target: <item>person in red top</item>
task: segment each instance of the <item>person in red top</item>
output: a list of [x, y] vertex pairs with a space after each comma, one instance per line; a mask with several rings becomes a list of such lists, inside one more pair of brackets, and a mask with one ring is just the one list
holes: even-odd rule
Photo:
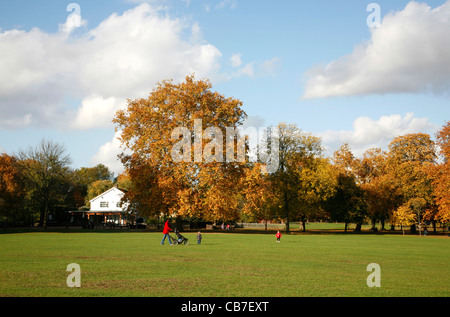
[[276, 234], [276, 238], [277, 238], [276, 242], [278, 243], [282, 241], [280, 241], [281, 238], [281, 234], [279, 230]]
[[167, 237], [170, 245], [172, 245], [171, 239], [169, 235], [170, 231], [172, 231], [172, 230], [169, 225], [169, 221], [166, 221], [164, 227], [163, 232], [163, 236], [164, 234], [162, 241], [161, 240], [161, 245], [164, 245], [164, 242]]

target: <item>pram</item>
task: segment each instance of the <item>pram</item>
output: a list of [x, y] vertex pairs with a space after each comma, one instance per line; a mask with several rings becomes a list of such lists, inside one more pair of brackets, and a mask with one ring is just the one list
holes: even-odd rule
[[170, 236], [171, 239], [173, 244], [176, 245], [181, 244], [188, 245], [189, 243], [188, 239], [183, 236], [177, 231], [175, 231], [177, 238]]

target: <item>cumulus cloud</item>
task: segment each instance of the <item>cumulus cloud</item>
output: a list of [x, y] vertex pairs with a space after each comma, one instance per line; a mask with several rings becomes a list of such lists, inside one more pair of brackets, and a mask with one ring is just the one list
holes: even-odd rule
[[123, 151], [120, 140], [119, 139], [121, 135], [122, 131], [117, 131], [112, 140], [108, 142], [101, 146], [97, 153], [91, 158], [91, 162], [92, 166], [99, 164], [103, 164], [109, 168], [115, 175], [118, 175], [124, 171], [124, 167], [118, 157]]
[[[76, 24], [72, 18], [61, 25], [58, 32], [51, 34], [36, 28], [30, 31], [14, 30], [0, 31], [0, 50], [2, 54], [0, 61], [0, 128], [20, 128], [32, 125], [55, 126], [58, 122], [81, 128], [97, 127], [112, 119], [114, 109], [128, 98], [136, 98], [145, 97], [151, 90], [156, 82], [170, 78], [176, 81], [182, 80], [186, 75], [194, 73], [200, 77], [211, 77], [220, 67], [219, 61], [221, 54], [217, 48], [203, 40], [198, 25], [191, 25], [185, 20], [173, 18], [148, 4], [144, 3], [121, 14], [113, 14], [93, 29], [71, 36]], [[68, 109], [64, 102], [66, 98], [81, 100], [81, 105], [74, 113], [73, 109]], [[98, 117], [84, 120], [90, 112]], [[86, 25], [85, 21], [81, 20], [80, 26]]]
[[100, 96], [92, 96], [85, 98], [82, 102], [82, 106], [78, 110], [75, 118], [70, 125], [71, 128], [76, 129], [88, 129], [94, 127], [107, 127], [111, 125], [111, 121], [114, 114], [120, 109], [124, 107], [125, 103], [121, 101], [119, 102], [113, 97], [105, 99]]
[[359, 117], [354, 121], [352, 130], [334, 131], [327, 131], [316, 134], [322, 138], [323, 143], [330, 155], [344, 143], [348, 143], [356, 156], [361, 156], [368, 149], [376, 147], [386, 149], [390, 142], [396, 137], [412, 133], [426, 133], [433, 134], [440, 128], [433, 124], [426, 118], [416, 118], [413, 113], [409, 113], [404, 116], [398, 115], [383, 116], [377, 120], [373, 120], [367, 117]]
[[446, 95], [450, 94], [450, 0], [442, 5], [433, 9], [425, 3], [411, 2], [401, 11], [390, 13], [385, 16], [380, 27], [371, 29], [371, 38], [369, 42], [358, 45], [351, 54], [340, 58], [324, 66], [316, 66], [306, 73], [307, 80], [303, 97], [308, 99], [313, 98], [356, 95], [397, 93], [420, 93], [427, 92]]

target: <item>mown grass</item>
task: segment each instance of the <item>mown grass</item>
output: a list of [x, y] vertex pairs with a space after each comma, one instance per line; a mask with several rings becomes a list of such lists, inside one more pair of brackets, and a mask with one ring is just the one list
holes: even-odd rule
[[[117, 232], [91, 233], [25, 233], [0, 235], [0, 296], [32, 297], [37, 296], [81, 296], [124, 297], [133, 296], [166, 297], [273, 297], [345, 296], [368, 297], [450, 296], [450, 239], [446, 237], [428, 237], [393, 235], [346, 235], [342, 234], [314, 235], [283, 235], [281, 243], [275, 243], [274, 235], [260, 234], [204, 233], [202, 245], [196, 245], [194, 232], [185, 234], [192, 243], [187, 246], [160, 246], [162, 234], [158, 233]], [[81, 288], [69, 288], [65, 282], [69, 274], [65, 269], [69, 263], [78, 263], [81, 268]], [[369, 274], [365, 269], [369, 263], [378, 263], [381, 267], [381, 288], [368, 288], [366, 281]]]

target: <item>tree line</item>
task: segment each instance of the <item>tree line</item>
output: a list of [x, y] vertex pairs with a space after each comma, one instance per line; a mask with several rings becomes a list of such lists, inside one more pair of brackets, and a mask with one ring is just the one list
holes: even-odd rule
[[[387, 151], [377, 148], [367, 150], [361, 158], [356, 158], [346, 143], [330, 157], [326, 157], [321, 139], [303, 131], [293, 124], [281, 123], [258, 144], [256, 161], [222, 160], [223, 148], [229, 150], [229, 140], [219, 139], [207, 132], [207, 127], [214, 127], [223, 131], [240, 127], [246, 118], [240, 100], [226, 97], [211, 90], [212, 86], [208, 80], [195, 80], [194, 76], [187, 76], [185, 82], [176, 85], [171, 80], [160, 82], [147, 98], [128, 101], [126, 109], [118, 111], [113, 121], [116, 125], [116, 131], [122, 131], [121, 138], [122, 145], [126, 150], [120, 157], [133, 188], [125, 196], [131, 203], [131, 207], [148, 216], [163, 215], [205, 220], [230, 222], [244, 218], [256, 221], [284, 221], [288, 232], [292, 221], [302, 221], [304, 231], [307, 220], [321, 219], [348, 223], [354, 223], [358, 232], [364, 222], [381, 223], [384, 230], [387, 222], [392, 225], [411, 226], [411, 230], [416, 230], [415, 224], [427, 221], [434, 223], [447, 223], [450, 219], [449, 170], [450, 126], [449, 122], [441, 129], [433, 142], [430, 135], [421, 133], [399, 136], [392, 140]], [[193, 148], [176, 149], [185, 157], [191, 156], [181, 162], [172, 160], [174, 144], [187, 137], [172, 133], [179, 127], [185, 127], [184, 131], [191, 131], [190, 142], [184, 142]], [[270, 156], [275, 141], [278, 146], [278, 169], [270, 173], [262, 173], [269, 162], [258, 158]], [[204, 132], [199, 147], [211, 157], [219, 157], [214, 161], [198, 160], [198, 133]], [[232, 148], [236, 154], [241, 140], [238, 136], [234, 141]], [[203, 125], [199, 132], [194, 123], [200, 118]], [[250, 156], [247, 145], [245, 155]]]
[[69, 221], [67, 212], [83, 208], [88, 209], [90, 200], [110, 188], [114, 185], [121, 182], [120, 178], [114, 178], [114, 174], [102, 163], [94, 167], [84, 167], [77, 169], [69, 168], [72, 162], [63, 145], [42, 139], [38, 146], [20, 149], [16, 155], [0, 154], [0, 223], [4, 226], [27, 226], [37, 224], [46, 228], [49, 222], [64, 224]]
[[[345, 223], [346, 231], [349, 224], [356, 224], [356, 231], [360, 231], [363, 223], [371, 221], [374, 231], [377, 223], [381, 223], [381, 229], [393, 229], [395, 225], [408, 226], [414, 233], [417, 224], [429, 223], [436, 228], [436, 223], [447, 224], [450, 220], [450, 122], [445, 123], [434, 139], [429, 134], [419, 133], [400, 136], [393, 139], [386, 150], [378, 148], [369, 149], [360, 157], [355, 157], [349, 144], [343, 144], [331, 157], [327, 157], [321, 139], [300, 129], [294, 124], [280, 123], [265, 135], [258, 144], [256, 153], [251, 154], [246, 135], [236, 135], [232, 142], [208, 132], [207, 126], [224, 131], [241, 127], [246, 118], [242, 101], [211, 91], [212, 85], [208, 80], [195, 80], [194, 76], [187, 76], [184, 82], [175, 85], [171, 80], [159, 83], [147, 98], [128, 101], [127, 107], [117, 112], [113, 121], [121, 132], [121, 141], [124, 152], [119, 156], [126, 171], [115, 178], [108, 168], [101, 164], [91, 168], [70, 169], [71, 160], [62, 145], [43, 140], [37, 147], [21, 150], [14, 156], [0, 155], [0, 222], [6, 223], [37, 222], [46, 227], [49, 216], [66, 218], [66, 211], [87, 207], [90, 200], [116, 184], [127, 189], [124, 199], [129, 202], [130, 213], [149, 218], [162, 216], [182, 218], [197, 221], [232, 222], [240, 220], [265, 222], [284, 221], [288, 232], [293, 221], [300, 221], [304, 231], [308, 220], [321, 220]], [[192, 138], [187, 147], [177, 148], [185, 159], [181, 162], [173, 160], [173, 147], [185, 137]], [[238, 153], [243, 141], [246, 160], [240, 160], [235, 154], [225, 153], [233, 159], [221, 160], [223, 149]], [[277, 144], [277, 169], [268, 173], [263, 172], [269, 163], [266, 158], [274, 159], [273, 144]], [[190, 135], [173, 134], [180, 127], [185, 127]], [[198, 153], [199, 149], [211, 159], [205, 160]], [[201, 119], [202, 125], [200, 132], [194, 123]], [[249, 160], [250, 155], [256, 155], [256, 160]]]

